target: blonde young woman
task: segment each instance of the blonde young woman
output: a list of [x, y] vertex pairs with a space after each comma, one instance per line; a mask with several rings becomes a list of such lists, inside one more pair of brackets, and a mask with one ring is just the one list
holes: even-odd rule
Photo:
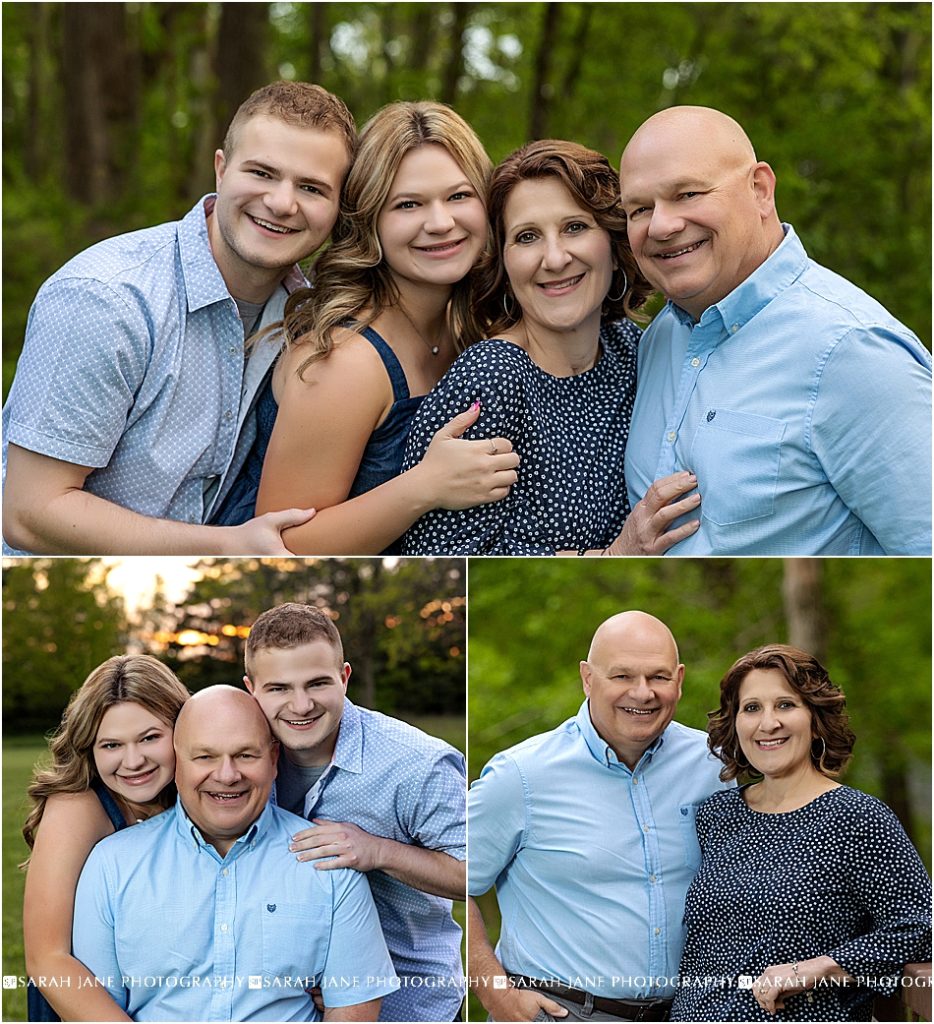
[[52, 765], [37, 767], [28, 792], [34, 804], [22, 831], [31, 851], [25, 885], [23, 926], [27, 973], [32, 978], [55, 979], [55, 985], [28, 989], [28, 1016], [31, 1021], [80, 1020], [130, 1020], [102, 988], [94, 987], [91, 973], [70, 952], [76, 886], [84, 863], [94, 844], [112, 833], [165, 810], [175, 800], [173, 732], [175, 720], [189, 693], [175, 675], [157, 660], [146, 655], [113, 657], [94, 669], [71, 699], [50, 745]]
[[[434, 102], [397, 102], [382, 109], [362, 128], [356, 157], [345, 184], [333, 244], [316, 263], [314, 288], [294, 295], [286, 308], [284, 331], [289, 344], [275, 371], [268, 403], [278, 404], [255, 508], [316, 507], [315, 519], [282, 535], [289, 549], [299, 554], [378, 553], [388, 549], [420, 515], [436, 507], [460, 508], [501, 499], [515, 481], [518, 459], [505, 439], [464, 442], [458, 436], [482, 415], [482, 409], [470, 403], [436, 433], [421, 464], [402, 474], [402, 459], [410, 422], [418, 406], [467, 343], [482, 336], [472, 308], [471, 272], [487, 244], [486, 189], [491, 163], [475, 133], [455, 111]], [[273, 417], [259, 412], [260, 425]]]

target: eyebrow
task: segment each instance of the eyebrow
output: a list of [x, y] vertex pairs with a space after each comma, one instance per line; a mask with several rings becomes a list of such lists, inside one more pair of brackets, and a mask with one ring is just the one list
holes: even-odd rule
[[[388, 197], [387, 202], [394, 202], [403, 199], [420, 199], [424, 197], [424, 193], [416, 191], [403, 192], [393, 193]], [[474, 187], [468, 180], [464, 179], [455, 184], [444, 186], [440, 191], [447, 193], [455, 192], [464, 188], [474, 189]]]
[[[279, 176], [283, 174], [282, 169], [258, 159], [252, 158], [245, 158], [242, 163], [242, 166], [250, 166], [258, 168], [272, 175]], [[305, 176], [299, 179], [302, 184], [311, 184], [329, 192], [333, 191], [335, 187], [332, 183], [320, 178], [310, 177]]]
[[[676, 179], [667, 183], [663, 182], [651, 188], [653, 193], [671, 194], [686, 191], [702, 191], [711, 188], [714, 184], [710, 180], [698, 177]], [[623, 206], [644, 202], [639, 192], [627, 194], [625, 188], [621, 188], [621, 202]]]
[[[136, 738], [140, 738], [154, 731], [165, 728], [165, 727], [157, 724], [149, 727], [136, 734]], [[123, 742], [121, 739], [114, 737], [99, 736], [95, 742]]]
[[284, 686], [290, 688], [297, 685], [302, 686], [317, 682], [333, 682], [333, 678], [326, 674], [318, 675], [296, 682], [290, 682], [282, 680], [269, 680], [262, 684], [261, 689], [265, 689], [271, 686]]
[[[198, 755], [206, 754], [210, 756], [217, 756], [225, 752], [206, 746], [195, 746], [190, 749], [189, 754], [192, 757]], [[232, 757], [245, 752], [254, 753], [262, 753], [262, 746], [255, 745], [247, 745], [230, 752]]]

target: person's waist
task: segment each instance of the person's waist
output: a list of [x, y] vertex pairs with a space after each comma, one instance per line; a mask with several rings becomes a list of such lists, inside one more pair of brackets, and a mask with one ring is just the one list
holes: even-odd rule
[[566, 985], [559, 981], [538, 979], [510, 973], [509, 977], [516, 988], [526, 988], [552, 995], [598, 1011], [638, 1021], [664, 1021], [668, 1020], [673, 999], [657, 997], [649, 998], [625, 997], [611, 997], [591, 994], [588, 990]]

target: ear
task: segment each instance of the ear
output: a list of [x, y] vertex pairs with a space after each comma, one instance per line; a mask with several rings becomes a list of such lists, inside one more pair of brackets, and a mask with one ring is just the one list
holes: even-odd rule
[[251, 695], [255, 696], [255, 689], [253, 683], [247, 675], [243, 675], [243, 682], [246, 689]]
[[341, 679], [344, 692], [346, 693], [347, 687], [352, 671], [351, 665], [346, 661], [343, 665], [341, 672]]
[[682, 695], [682, 690], [685, 671], [685, 668], [683, 664], [679, 664], [676, 669], [675, 678], [678, 690], [678, 699], [679, 701]]
[[592, 670], [587, 661], [580, 661], [580, 672], [585, 696], [589, 698], [591, 694], [591, 686]]
[[226, 169], [226, 160], [222, 149], [215, 150], [214, 161], [214, 166], [216, 182], [216, 186], [219, 188]]
[[753, 169], [752, 185], [758, 207], [763, 220], [767, 219], [775, 214], [775, 199], [776, 177], [770, 165], [763, 161], [759, 161]]

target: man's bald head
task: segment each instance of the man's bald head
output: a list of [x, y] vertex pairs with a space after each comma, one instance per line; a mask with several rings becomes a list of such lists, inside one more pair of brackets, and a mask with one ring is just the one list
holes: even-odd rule
[[206, 723], [219, 721], [234, 722], [241, 726], [251, 724], [256, 730], [258, 739], [272, 743], [272, 737], [267, 720], [254, 699], [244, 691], [230, 685], [214, 685], [197, 692], [183, 706], [175, 725], [174, 739], [176, 750], [189, 741]]
[[774, 204], [775, 176], [768, 164], [758, 160], [745, 130], [730, 116], [707, 107], [679, 106], [655, 113], [635, 132], [623, 152], [620, 168], [622, 201], [630, 243], [643, 274], [670, 299], [696, 319], [745, 281], [781, 243], [784, 234]]
[[633, 610], [614, 615], [601, 624], [593, 636], [587, 660], [581, 662], [580, 669], [584, 692], [588, 698], [591, 722], [598, 734], [613, 750], [620, 761], [634, 769], [642, 756], [671, 723], [681, 692], [684, 668], [679, 662], [677, 645], [669, 628], [657, 618], [641, 611]]

